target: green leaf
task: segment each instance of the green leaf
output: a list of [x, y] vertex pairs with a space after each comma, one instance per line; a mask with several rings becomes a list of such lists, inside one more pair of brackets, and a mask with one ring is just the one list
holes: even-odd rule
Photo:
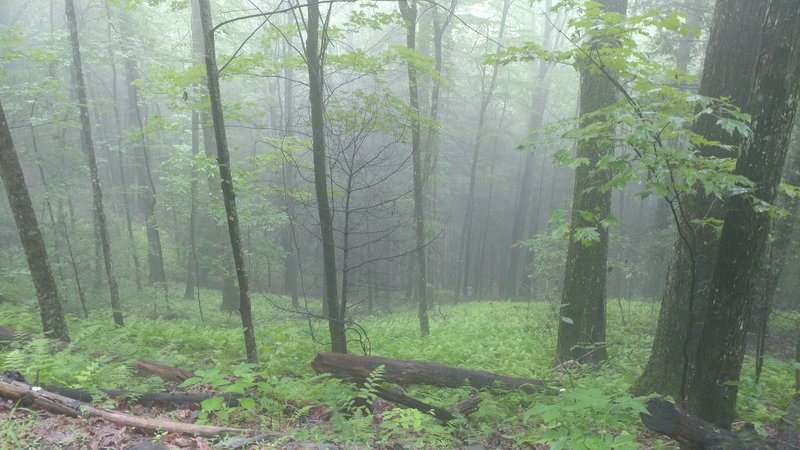
[[201, 406], [204, 410], [209, 411], [215, 411], [222, 407], [224, 403], [224, 397], [212, 397], [201, 402]]

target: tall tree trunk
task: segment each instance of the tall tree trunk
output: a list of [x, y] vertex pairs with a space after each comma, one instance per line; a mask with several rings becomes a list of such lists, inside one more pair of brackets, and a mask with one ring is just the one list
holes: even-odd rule
[[[149, 270], [148, 279], [149, 283], [166, 283], [166, 278], [161, 241], [157, 218], [155, 212], [157, 198], [155, 185], [150, 165], [150, 155], [144, 127], [138, 103], [138, 88], [135, 82], [137, 69], [135, 61], [129, 56], [125, 62], [128, 106], [128, 126], [136, 127], [136, 141], [138, 145], [137, 166], [137, 175], [140, 191], [140, 200], [143, 207], [145, 227], [148, 244], [148, 266]], [[132, 51], [128, 47], [127, 52]]]
[[[418, 306], [418, 316], [421, 335], [430, 334], [428, 315], [426, 267], [427, 262], [425, 241], [424, 204], [423, 192], [424, 186], [424, 177], [422, 164], [420, 134], [420, 115], [417, 72], [410, 61], [407, 66], [408, 74], [409, 101], [412, 111], [411, 123], [412, 137], [412, 161], [413, 183], [414, 214], [416, 245], [415, 253], [416, 291]], [[406, 23], [406, 45], [409, 50], [416, 51], [416, 33], [417, 5], [416, 0], [399, 0], [399, 8], [402, 16]]]
[[[32, 149], [37, 159], [36, 165], [38, 170], [45, 193], [44, 204], [44, 209], [47, 213], [50, 223], [54, 235], [58, 236], [58, 226], [55, 219], [51, 200], [52, 192], [50, 184], [46, 178], [38, 148], [35, 129], [33, 125], [34, 121], [34, 114], [36, 106], [35, 100], [31, 105], [30, 120], [29, 129], [30, 129]], [[53, 260], [59, 276], [59, 280], [63, 283], [65, 278], [60, 262], [60, 240], [56, 238], [54, 241], [54, 255]]]
[[[683, 199], [683, 207], [688, 223], [682, 220], [678, 225], [689, 232], [690, 249], [680, 236], [676, 236], [662, 299], [660, 313], [651, 355], [643, 372], [633, 387], [634, 392], [641, 395], [656, 392], [683, 400], [687, 380], [694, 366], [698, 337], [706, 307], [718, 240], [717, 232], [710, 226], [696, 227], [690, 222], [702, 218], [722, 218], [722, 205], [713, 197], [700, 194]], [[699, 94], [710, 97], [726, 97], [736, 106], [745, 107], [752, 84], [752, 74], [757, 55], [759, 39], [767, 2], [744, 0], [717, 0], [714, 13], [714, 20], [707, 49]], [[693, 126], [693, 131], [715, 141], [734, 146], [741, 140], [741, 136], [731, 136], [719, 127], [712, 115], [703, 115]], [[704, 156], [731, 157], [729, 153], [717, 147], [703, 147], [699, 152]]]
[[230, 241], [239, 289], [239, 311], [242, 321], [247, 359], [251, 363], [258, 363], [258, 358], [252, 316], [248, 277], [246, 270], [233, 182], [230, 157], [228, 148], [219, 82], [219, 75], [215, 53], [214, 37], [209, 0], [199, 0], [201, 24], [204, 36], [205, 52], [205, 61], [209, 96], [214, 127], [215, 138], [217, 145], [217, 163], [219, 171]]
[[121, 309], [121, 304], [116, 276], [114, 270], [108, 229], [103, 202], [103, 195], [101, 187], [92, 136], [85, 82], [82, 65], [76, 14], [73, 0], [65, 0], [65, 7], [67, 20], [72, 48], [72, 65], [79, 106], [82, 140], [88, 161], [92, 186], [94, 212], [101, 244], [106, 275], [108, 281], [114, 321], [119, 326], [124, 326], [124, 321]]
[[56, 283], [48, 261], [43, 237], [38, 224], [34, 208], [28, 192], [23, 173], [2, 106], [0, 103], [0, 176], [6, 191], [8, 200], [24, 250], [37, 296], [44, 333], [55, 339], [69, 341], [69, 335]]
[[717, 259], [711, 283], [710, 300], [697, 348], [696, 370], [689, 382], [687, 405], [697, 415], [723, 428], [730, 428], [735, 412], [737, 389], [745, 348], [746, 327], [753, 302], [757, 295], [761, 265], [770, 231], [770, 218], [768, 213], [757, 207], [761, 201], [770, 204], [775, 201], [800, 93], [800, 9], [796, 0], [770, 0], [768, 6], [748, 109], [752, 119], [751, 127], [752, 133], [742, 146], [734, 173], [748, 177], [756, 186], [753, 196], [736, 195], [727, 202], [725, 220], [720, 238]]
[[[228, 239], [225, 227], [216, 221], [210, 209], [198, 210], [197, 225], [198, 247], [200, 252], [204, 257], [200, 259], [199, 277], [198, 284], [202, 283], [209, 287], [216, 287], [221, 289], [222, 301], [219, 309], [226, 312], [236, 312], [239, 307], [239, 292], [236, 285], [236, 274], [231, 256], [228, 250]], [[197, 95], [202, 98], [193, 99], [198, 109], [205, 155], [209, 157], [216, 157], [216, 144], [210, 109], [203, 96]], [[203, 34], [198, 0], [191, 0], [192, 42], [195, 60], [195, 64], [205, 64]], [[213, 177], [207, 177], [207, 186], [209, 197], [214, 202], [222, 201], [219, 188]], [[208, 282], [212, 272], [220, 274], [219, 284], [214, 285]], [[200, 83], [207, 84], [206, 76], [202, 75]], [[220, 261], [218, 268], [208, 261]]]
[[[528, 151], [525, 156], [525, 163], [519, 191], [515, 204], [512, 228], [511, 244], [509, 254], [509, 267], [502, 285], [501, 294], [506, 297], [519, 297], [524, 272], [522, 263], [523, 249], [517, 244], [526, 238], [525, 233], [528, 228], [527, 221], [533, 193], [536, 152]], [[528, 126], [528, 132], [531, 133], [540, 128], [544, 122], [544, 115], [549, 97], [549, 82], [546, 78], [550, 65], [547, 61], [542, 60], [538, 61], [538, 70], [536, 84], [533, 90], [531, 110]], [[546, 19], [543, 32], [543, 42], [545, 46], [552, 46], [551, 39], [553, 27], [550, 21]], [[545, 9], [549, 10], [552, 1], [548, 0]]]
[[309, 94], [311, 109], [312, 143], [315, 189], [322, 244], [323, 261], [324, 293], [323, 302], [327, 311], [332, 352], [347, 353], [344, 318], [346, 312], [340, 308], [338, 294], [332, 209], [330, 205], [327, 185], [328, 179], [325, 134], [323, 89], [324, 85], [324, 75], [322, 63], [324, 50], [320, 50], [320, 19], [319, 4], [317, 0], [310, 0], [307, 9], [307, 30], [305, 53], [308, 71], [310, 90]]
[[[132, 259], [137, 289], [142, 291], [141, 272], [136, 243], [134, 237], [132, 224], [131, 211], [124, 158], [123, 147], [123, 137], [118, 90], [116, 60], [110, 44], [107, 48], [107, 56], [111, 69], [112, 76], [111, 81], [113, 106], [112, 110], [115, 124], [117, 131], [117, 161], [120, 178], [121, 194], [125, 216], [127, 233], [129, 240], [130, 252]], [[112, 39], [112, 20], [111, 9], [108, 0], [104, 0], [104, 7], [106, 12], [107, 26], [107, 38], [110, 43]]]
[[[286, 229], [282, 232], [282, 243], [285, 254], [284, 263], [284, 292], [290, 296], [294, 308], [300, 308], [299, 295], [299, 251], [295, 227], [295, 202], [288, 190], [295, 188], [294, 176], [295, 166], [291, 164], [287, 155], [282, 166], [282, 174], [284, 194], [284, 200], [288, 222]], [[294, 116], [295, 112], [294, 103], [294, 71], [290, 64], [284, 70], [284, 105], [283, 112], [284, 116], [285, 136], [290, 137], [294, 136]], [[287, 42], [285, 49], [287, 57], [291, 49]]]
[[[476, 134], [473, 148], [473, 152], [470, 170], [470, 180], [465, 211], [465, 218], [462, 229], [460, 249], [462, 266], [459, 270], [459, 278], [461, 286], [457, 286], [456, 294], [460, 293], [464, 296], [468, 295], [470, 282], [469, 277], [471, 264], [472, 234], [474, 210], [474, 200], [477, 181], [477, 169], [482, 141], [485, 118], [488, 107], [492, 100], [499, 68], [499, 64], [494, 64], [488, 86], [483, 83], [480, 108]], [[502, 40], [504, 35], [508, 13], [512, 0], [504, 0], [498, 35], [498, 40]], [[501, 47], [498, 43], [498, 52]]]
[[[568, 246], [557, 343], [557, 357], [559, 361], [578, 360], [597, 362], [607, 359], [607, 351], [605, 347], [605, 298], [608, 244], [608, 231], [601, 223], [610, 215], [611, 191], [600, 189], [611, 177], [610, 170], [598, 170], [597, 165], [601, 158], [614, 153], [614, 148], [608, 143], [596, 141], [580, 141], [577, 145], [577, 156], [586, 159], [589, 163], [576, 168], [571, 219], [571, 229]], [[586, 67], [581, 71], [580, 94], [580, 106], [581, 126], [586, 127], [601, 119], [585, 117], [616, 102], [616, 91], [608, 78]], [[599, 235], [598, 240], [587, 245], [575, 238], [575, 230], [582, 227], [594, 227]], [[603, 0], [599, 2], [606, 11], [625, 15], [627, 7], [627, 0]], [[614, 41], [608, 38], [594, 44], [604, 46], [615, 45]]]
[[[427, 130], [426, 147], [423, 158], [423, 173], [429, 176], [433, 173], [440, 140], [437, 124], [440, 106], [440, 96], [443, 59], [443, 52], [442, 45], [443, 37], [448, 28], [457, 0], [451, 0], [450, 9], [443, 22], [441, 21], [438, 7], [432, 8], [433, 39], [434, 51], [434, 70], [439, 77], [433, 80], [431, 91], [430, 115], [431, 123]], [[436, 187], [435, 180], [428, 179], [423, 188], [423, 196], [427, 206], [423, 209], [432, 220], [437, 217], [436, 202]], [[445, 271], [440, 272], [438, 268], [444, 264], [432, 264], [429, 270], [430, 274], [429, 280], [443, 281]], [[431, 254], [439, 254], [436, 250], [437, 241], [434, 241]]]

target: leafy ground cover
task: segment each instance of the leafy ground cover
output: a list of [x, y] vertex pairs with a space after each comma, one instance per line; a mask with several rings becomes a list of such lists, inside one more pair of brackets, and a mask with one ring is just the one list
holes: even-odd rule
[[[254, 309], [261, 364], [257, 367], [245, 363], [239, 317], [222, 314], [208, 304], [201, 320], [196, 302], [173, 299], [168, 312], [163, 303], [154, 309], [152, 291], [143, 299], [128, 295], [126, 327], [115, 328], [108, 310], [95, 308], [88, 319], [69, 317], [72, 345], [59, 352], [43, 336], [0, 350], [0, 370], [18, 370], [31, 382], [81, 387], [97, 393], [96, 402], [143, 415], [164, 415], [179, 420], [281, 431], [300, 442], [329, 442], [344, 448], [456, 448], [479, 444], [487, 448], [543, 448], [592, 449], [677, 448], [645, 430], [638, 419], [645, 399], [631, 397], [626, 391], [646, 360], [658, 311], [655, 303], [624, 299], [609, 304], [609, 361], [598, 368], [575, 366], [552, 368], [557, 320], [553, 303], [492, 301], [437, 305], [431, 312], [431, 336], [419, 336], [414, 309], [398, 303], [379, 315], [359, 317], [360, 333], [351, 333], [351, 351], [404, 359], [421, 359], [513, 376], [556, 380], [561, 383], [535, 393], [494, 389], [412, 387], [407, 393], [431, 404], [448, 407], [477, 394], [483, 400], [477, 413], [447, 425], [413, 409], [397, 408], [377, 398], [370, 384], [360, 387], [313, 372], [310, 363], [316, 352], [327, 350], [325, 326], [287, 311], [288, 300], [275, 296], [257, 298]], [[143, 436], [98, 420], [68, 419], [28, 410], [3, 401], [0, 405], [0, 448], [88, 448], [115, 447]], [[759, 384], [755, 384], [752, 358], [747, 359], [740, 387], [739, 415], [743, 421], [754, 423], [761, 433], [769, 433], [793, 406], [794, 364], [768, 356]], [[248, 398], [236, 407], [229, 407], [220, 399], [210, 399], [195, 408], [167, 412], [120, 403], [104, 398], [100, 389], [125, 389], [133, 395], [158, 390], [193, 390], [246, 393]], [[28, 291], [6, 285], [0, 325], [30, 332], [39, 330], [39, 319]], [[179, 387], [158, 379], [135, 377], [131, 363], [112, 359], [108, 354], [125, 355], [194, 370], [196, 375]], [[155, 438], [174, 448], [222, 448], [230, 442], [163, 434]], [[796, 334], [798, 316], [783, 312], [774, 319], [776, 330]], [[263, 448], [283, 448], [283, 442], [263, 443]], [[374, 386], [381, 383], [381, 373], [373, 373]], [[212, 292], [202, 292], [211, 304]]]

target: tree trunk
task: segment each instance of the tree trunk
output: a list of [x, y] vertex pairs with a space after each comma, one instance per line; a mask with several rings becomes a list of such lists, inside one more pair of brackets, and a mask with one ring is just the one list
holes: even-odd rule
[[750, 136], [742, 146], [735, 173], [747, 177], [755, 183], [754, 197], [739, 195], [732, 197], [726, 206], [727, 211], [720, 239], [716, 265], [711, 282], [710, 300], [697, 349], [697, 369], [690, 381], [688, 391], [688, 408], [699, 416], [723, 428], [729, 428], [734, 417], [737, 388], [745, 348], [746, 326], [758, 288], [761, 266], [770, 230], [770, 215], [757, 206], [774, 202], [781, 176], [800, 93], [800, 12], [796, 0], [771, 0], [768, 6], [748, 109], [752, 119]]
[[[126, 75], [126, 81], [128, 88], [128, 126], [135, 126], [138, 146], [137, 169], [137, 175], [140, 192], [140, 200], [143, 207], [145, 227], [148, 244], [148, 266], [149, 270], [148, 279], [149, 283], [166, 283], [166, 277], [159, 229], [155, 211], [157, 198], [155, 185], [151, 171], [148, 145], [138, 103], [138, 88], [135, 83], [136, 77], [136, 65], [130, 55], [125, 63]], [[130, 47], [125, 51], [130, 52]]]
[[[509, 267], [501, 291], [502, 295], [508, 298], [520, 296], [524, 270], [522, 262], [523, 250], [517, 243], [526, 239], [525, 233], [528, 228], [527, 223], [533, 190], [535, 161], [537, 152], [527, 151], [525, 157], [525, 164], [520, 186], [514, 210], [510, 251], [509, 256]], [[546, 77], [551, 64], [541, 59], [538, 63], [538, 74], [532, 97], [531, 113], [528, 125], [529, 134], [541, 128], [544, 122], [544, 115], [549, 98], [549, 82]], [[550, 38], [553, 28], [548, 19], [544, 24], [543, 42], [546, 47], [551, 45]], [[545, 10], [550, 10], [550, 0]], [[541, 185], [538, 196], [541, 197]], [[546, 163], [543, 158], [542, 165]]]
[[79, 106], [82, 142], [87, 156], [91, 179], [94, 210], [103, 255], [103, 259], [110, 292], [110, 297], [114, 320], [117, 326], [124, 326], [124, 321], [121, 309], [121, 304], [116, 276], [114, 270], [108, 229], [103, 202], [103, 195], [100, 182], [91, 130], [87, 95], [81, 59], [77, 22], [73, 0], [65, 0], [65, 7], [67, 20], [72, 48], [72, 65]]
[[362, 383], [379, 365], [384, 367], [383, 381], [404, 385], [420, 384], [443, 387], [461, 387], [466, 383], [478, 389], [491, 387], [496, 385], [508, 388], [530, 391], [538, 389], [551, 383], [545, 380], [511, 377], [494, 374], [478, 370], [453, 367], [427, 361], [404, 360], [369, 356], [347, 355], [332, 353], [318, 353], [311, 365], [317, 373], [330, 373], [338, 378], [353, 379]]
[[258, 358], [252, 316], [248, 277], [245, 267], [245, 263], [231, 169], [220, 90], [214, 43], [214, 31], [212, 27], [211, 13], [209, 0], [199, 0], [200, 10], [200, 17], [204, 34], [205, 52], [205, 58], [209, 96], [217, 146], [217, 163], [219, 171], [230, 241], [239, 289], [239, 311], [242, 321], [247, 359], [251, 363], [258, 363]]
[[320, 21], [319, 4], [317, 0], [308, 1], [306, 49], [306, 59], [309, 77], [310, 93], [314, 181], [322, 243], [324, 286], [324, 297], [323, 302], [327, 309], [332, 352], [347, 353], [344, 318], [345, 311], [341, 310], [338, 295], [332, 210], [329, 201], [327, 184], [328, 180], [325, 135], [323, 85], [324, 87], [324, 74], [322, 64], [322, 58], [324, 50], [320, 50]]
[[[412, 110], [411, 124], [412, 134], [412, 162], [413, 182], [414, 216], [416, 244], [415, 255], [416, 255], [415, 268], [416, 291], [418, 306], [418, 316], [421, 335], [426, 335], [430, 333], [428, 316], [426, 268], [427, 260], [426, 254], [423, 193], [424, 179], [421, 154], [420, 129], [420, 115], [417, 72], [410, 61], [407, 66], [410, 105]], [[416, 0], [399, 0], [399, 8], [402, 16], [406, 23], [406, 45], [409, 50], [416, 51], [416, 33], [417, 5]]]
[[[120, 103], [117, 86], [117, 77], [116, 60], [110, 44], [107, 48], [107, 56], [111, 69], [112, 76], [111, 80], [113, 107], [113, 116], [117, 131], [117, 161], [120, 178], [121, 194], [125, 216], [126, 226], [129, 242], [129, 252], [132, 258], [137, 289], [142, 292], [141, 272], [137, 250], [133, 232], [129, 195], [123, 149], [123, 138], [120, 108]], [[108, 0], [104, 0], [104, 7], [106, 11], [107, 27], [107, 38], [110, 43], [112, 39], [112, 20], [111, 9]]]
[[[433, 174], [436, 158], [436, 154], [439, 150], [440, 139], [437, 124], [439, 115], [441, 82], [439, 79], [434, 79], [432, 84], [430, 102], [430, 110], [431, 125], [427, 128], [426, 147], [423, 157], [423, 173], [429, 176]], [[443, 23], [439, 15], [439, 8], [432, 8], [432, 14], [434, 57], [434, 70], [438, 76], [442, 77], [443, 54], [442, 45], [443, 37], [448, 27], [458, 0], [451, 0], [450, 9]], [[423, 197], [427, 205], [424, 209], [428, 217], [435, 221], [437, 215], [436, 206], [436, 190], [435, 179], [428, 179], [423, 187]], [[429, 280], [442, 282], [444, 272], [438, 268], [444, 264], [431, 264], [429, 268], [430, 276]], [[439, 254], [434, 247], [429, 254]]]
[[57, 286], [47, 258], [46, 249], [23, 173], [2, 106], [0, 104], [0, 176], [6, 191], [8, 200], [24, 250], [37, 296], [44, 333], [56, 339], [69, 341], [69, 335]]
[[[289, 189], [295, 189], [295, 166], [291, 164], [289, 158], [285, 156], [282, 168], [282, 176], [284, 193], [283, 198], [289, 223], [282, 234], [282, 243], [285, 254], [284, 263], [284, 292], [291, 297], [292, 305], [296, 309], [300, 307], [299, 296], [299, 244], [296, 239], [295, 218], [295, 201], [289, 193]], [[284, 70], [284, 116], [285, 136], [289, 137], [294, 136], [294, 116], [295, 112], [294, 103], [294, 71], [290, 64]], [[286, 56], [291, 52], [291, 48], [287, 42], [286, 49]]]
[[[717, 232], [711, 226], [697, 227], [682, 220], [678, 225], [689, 232], [691, 248], [687, 248], [681, 236], [676, 236], [662, 299], [660, 313], [651, 355], [643, 372], [633, 387], [633, 392], [643, 395], [654, 391], [680, 400], [685, 396], [686, 381], [693, 370], [699, 332], [706, 307], [718, 240]], [[714, 21], [708, 44], [699, 94], [710, 97], [727, 97], [735, 106], [745, 107], [752, 83], [753, 66], [756, 60], [760, 33], [767, 2], [744, 0], [718, 0], [714, 12]], [[722, 205], [714, 198], [699, 194], [685, 199], [682, 206], [689, 221], [701, 218], [722, 218]], [[703, 115], [693, 126], [693, 131], [710, 139], [734, 146], [741, 140], [740, 136], [731, 136], [721, 129], [711, 115]], [[702, 156], [731, 157], [729, 153], [715, 147], [704, 147], [699, 150]]]
[[724, 449], [729, 450], [764, 450], [774, 448], [764, 443], [743, 440], [727, 430], [721, 429], [712, 424], [677, 407], [672, 403], [659, 398], [652, 398], [647, 403], [648, 414], [640, 414], [642, 422], [650, 429], [673, 439], [679, 443], [682, 450]]
[[[605, 298], [608, 244], [608, 230], [600, 223], [610, 215], [611, 191], [599, 188], [610, 180], [611, 174], [608, 170], [598, 170], [596, 166], [602, 157], [613, 154], [614, 149], [610, 144], [597, 141], [580, 141], [577, 145], [577, 156], [588, 160], [588, 164], [579, 166], [575, 172], [570, 234], [567, 254], [558, 333], [557, 350], [558, 361], [579, 360], [598, 362], [607, 359], [605, 344]], [[616, 90], [605, 76], [587, 68], [581, 71], [580, 96], [580, 113], [582, 126], [587, 127], [601, 118], [586, 119], [586, 115], [607, 107], [616, 101]], [[575, 230], [581, 227], [594, 227], [599, 235], [598, 240], [587, 245], [575, 238]], [[606, 11], [626, 14], [627, 0], [602, 0], [601, 3]], [[614, 45], [613, 42], [596, 43], [602, 45]]]
[[[460, 249], [463, 261], [458, 275], [462, 285], [456, 287], [457, 298], [459, 292], [464, 296], [468, 295], [470, 283], [469, 275], [472, 262], [472, 237], [474, 208], [474, 200], [477, 181], [477, 169], [482, 141], [485, 118], [488, 107], [492, 100], [499, 68], [499, 64], [493, 64], [492, 72], [488, 86], [482, 85], [481, 101], [470, 171], [470, 179], [467, 200], [465, 210], [465, 219], [462, 229]], [[498, 40], [502, 40], [504, 35], [508, 13], [511, 4], [511, 0], [504, 0], [498, 35]], [[500, 43], [496, 49], [500, 51]], [[485, 65], [481, 68], [485, 70]]]

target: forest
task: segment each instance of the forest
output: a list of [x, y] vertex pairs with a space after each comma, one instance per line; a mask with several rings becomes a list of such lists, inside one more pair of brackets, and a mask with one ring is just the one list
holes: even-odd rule
[[0, 176], [7, 201], [0, 199], [0, 449], [781, 449], [800, 449], [800, 125], [794, 120], [800, 98], [800, 0], [0, 0]]

